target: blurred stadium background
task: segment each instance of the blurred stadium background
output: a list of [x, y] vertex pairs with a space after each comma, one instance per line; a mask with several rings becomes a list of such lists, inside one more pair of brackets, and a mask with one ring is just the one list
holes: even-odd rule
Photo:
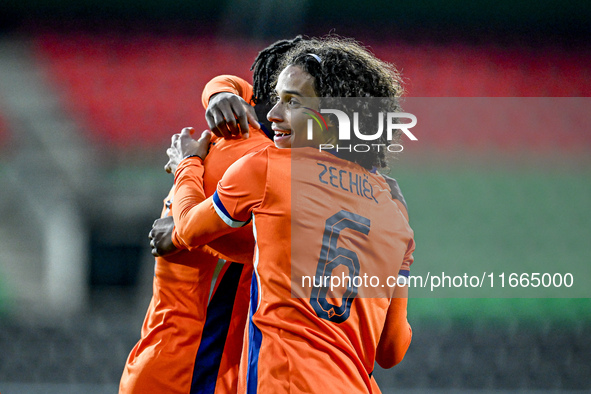
[[591, 4], [587, 1], [423, 1], [419, 2], [377, 1], [364, 2], [300, 0], [290, 2], [233, 0], [190, 2], [88, 0], [10, 0], [0, 3], [0, 283], [0, 391], [4, 393], [115, 393], [127, 355], [137, 339], [151, 293], [152, 261], [146, 237], [173, 179], [162, 170], [170, 136], [189, 124], [204, 128], [201, 87], [213, 76], [230, 72], [251, 81], [249, 68], [258, 51], [275, 40], [301, 34], [316, 36], [331, 33], [358, 38], [382, 58], [395, 64], [407, 79], [408, 108], [417, 108], [419, 141], [410, 145], [391, 169], [406, 197], [417, 242], [413, 274], [471, 268], [473, 272], [573, 272], [578, 292], [556, 291], [527, 298], [512, 298], [512, 293], [493, 292], [486, 296], [425, 296], [409, 300], [409, 317], [415, 336], [405, 360], [390, 371], [376, 370], [376, 377], [385, 392], [443, 392], [516, 390], [591, 391], [591, 304], [589, 300], [591, 241], [591, 66]]

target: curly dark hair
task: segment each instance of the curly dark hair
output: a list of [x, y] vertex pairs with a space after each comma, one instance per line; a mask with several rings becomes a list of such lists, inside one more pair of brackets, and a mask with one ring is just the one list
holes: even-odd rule
[[[355, 40], [332, 36], [322, 38], [305, 40], [300, 42], [283, 57], [280, 67], [274, 75], [272, 81], [272, 87], [276, 85], [277, 78], [282, 69], [290, 65], [299, 66], [314, 78], [314, 87], [317, 94], [326, 103], [326, 98], [345, 98], [349, 97], [364, 98], [377, 97], [388, 98], [383, 101], [382, 108], [388, 112], [402, 112], [398, 99], [403, 93], [402, 77], [393, 65], [379, 59]], [[368, 169], [375, 168], [383, 168], [387, 166], [385, 148], [372, 147], [368, 152], [338, 152], [339, 156], [356, 163]], [[393, 136], [393, 141], [388, 141], [385, 133], [372, 144], [388, 144], [396, 141], [400, 134], [398, 130], [398, 134]], [[367, 100], [354, 100], [358, 107], [352, 109], [362, 114], [367, 108]], [[352, 135], [351, 144], [365, 143]]]

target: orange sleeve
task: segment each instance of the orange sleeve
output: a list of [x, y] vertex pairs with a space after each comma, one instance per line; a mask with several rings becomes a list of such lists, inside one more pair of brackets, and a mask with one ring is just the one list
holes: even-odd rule
[[[172, 236], [172, 240], [176, 247], [192, 250], [217, 238], [239, 229], [250, 221], [252, 210], [258, 206], [263, 199], [266, 186], [267, 153], [262, 154], [259, 152], [243, 157], [230, 166], [219, 183], [214, 195], [206, 199], [203, 187], [203, 175], [204, 169], [201, 159], [195, 157], [182, 160], [175, 173], [175, 203], [172, 208], [175, 225]], [[241, 246], [234, 245], [239, 254], [253, 253], [247, 249], [251, 246], [247, 243]], [[225, 251], [232, 254], [231, 247]]]
[[[407, 318], [408, 290], [408, 285], [404, 286], [397, 286], [396, 288], [388, 310], [386, 319], [376, 352], [376, 360], [380, 366], [387, 369], [391, 368], [400, 362], [403, 358], [410, 345], [412, 337], [412, 330]], [[415, 249], [415, 244], [412, 238], [408, 245], [402, 265], [399, 274], [402, 275], [405, 271], [407, 278], [411, 263], [413, 262], [413, 253]]]
[[414, 258], [413, 254], [415, 247], [415, 243], [414, 239], [411, 238], [408, 244], [407, 250], [405, 254], [404, 259], [401, 266], [400, 271], [404, 272], [409, 273], [410, 269], [410, 267], [414, 261]]
[[243, 98], [248, 103], [252, 104], [253, 88], [250, 84], [243, 79], [239, 77], [231, 75], [222, 75], [215, 77], [206, 84], [202, 94], [202, 103], [205, 109], [208, 107], [211, 96], [217, 93], [224, 92], [228, 92], [233, 93]]
[[376, 381], [374, 376], [372, 374], [370, 383], [371, 381], [372, 394], [381, 394], [381, 391]]
[[410, 345], [412, 337], [412, 330], [407, 318], [407, 310], [408, 298], [392, 298], [388, 311], [384, 327], [376, 351], [376, 360], [381, 367], [386, 369], [391, 368], [402, 361]]
[[184, 248], [192, 250], [234, 230], [222, 221], [215, 211], [211, 197], [206, 199], [203, 189], [203, 175], [204, 169], [201, 158], [194, 157], [181, 160], [175, 174], [175, 202], [172, 209], [175, 225], [171, 239], [177, 248]]
[[243, 157], [230, 166], [218, 184], [214, 198], [218, 214], [231, 226], [238, 227], [250, 221], [252, 211], [258, 207], [264, 198], [266, 189], [266, 179], [268, 160], [268, 148], [263, 150]]
[[241, 228], [235, 232], [216, 239], [203, 246], [203, 250], [219, 258], [229, 261], [244, 263], [252, 262], [254, 253], [255, 245], [252, 226], [249, 225]]

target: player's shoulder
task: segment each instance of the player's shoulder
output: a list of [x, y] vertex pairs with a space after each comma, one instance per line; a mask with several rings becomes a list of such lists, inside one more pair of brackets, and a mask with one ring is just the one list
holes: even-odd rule
[[273, 143], [266, 135], [262, 130], [256, 129], [250, 126], [249, 131], [249, 138], [226, 138], [213, 135], [211, 139], [211, 144], [210, 149], [225, 149], [229, 147], [240, 146], [248, 147], [251, 146], [260, 146], [261, 148], [266, 146], [273, 145]]
[[208, 106], [210, 97], [217, 93], [228, 92], [241, 96], [244, 100], [252, 104], [251, 102], [252, 98], [252, 85], [240, 77], [233, 75], [225, 74], [223, 75], [219, 75], [210, 80], [205, 86], [202, 95], [202, 102], [205, 108]]
[[244, 156], [249, 158], [249, 160], [259, 160], [266, 159], [268, 160], [269, 158], [277, 156], [277, 153], [281, 154], [282, 149], [278, 149], [276, 146], [272, 145], [268, 145], [259, 150], [255, 152], [251, 152]]
[[235, 161], [240, 157], [260, 150], [272, 144], [272, 141], [261, 132], [252, 128], [250, 138], [232, 139], [225, 139], [217, 136], [212, 139], [208, 156], [205, 158], [208, 163], [212, 161], [211, 157], [215, 157], [215, 161], [219, 161], [230, 164], [230, 163]]
[[400, 187], [396, 179], [393, 178], [387, 175], [381, 174], [380, 174], [390, 189], [391, 191], [392, 198], [397, 200], [400, 201], [405, 208], [408, 209], [407, 204], [403, 195]]
[[235, 162], [231, 167], [234, 170], [241, 169], [243, 174], [246, 172], [250, 173], [263, 171], [267, 166], [269, 161], [272, 160], [272, 156], [274, 156], [274, 151], [278, 149], [274, 146], [266, 146], [262, 148], [262, 149], [247, 153]]
[[273, 141], [265, 134], [263, 130], [250, 127], [249, 132], [249, 138], [244, 140], [246, 145], [250, 147], [250, 149], [255, 150], [260, 150], [267, 147], [274, 146]]

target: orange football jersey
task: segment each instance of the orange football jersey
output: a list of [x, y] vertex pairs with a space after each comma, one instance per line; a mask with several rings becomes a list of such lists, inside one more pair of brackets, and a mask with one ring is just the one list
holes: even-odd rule
[[[406, 320], [406, 301], [394, 302], [392, 287], [357, 284], [356, 278], [375, 277], [384, 285], [387, 277], [408, 273], [414, 247], [413, 233], [408, 223], [405, 209], [392, 199], [390, 189], [381, 175], [371, 173], [357, 165], [311, 148], [282, 150], [270, 147], [239, 160], [227, 170], [213, 195], [205, 200], [199, 179], [204, 169], [199, 158], [183, 159], [175, 175], [175, 195], [183, 197], [173, 208], [176, 226], [173, 236], [176, 243], [191, 249], [252, 222], [256, 243], [248, 328], [240, 368], [239, 392], [256, 393], [340, 393], [345, 386], [349, 392], [368, 393], [377, 390], [372, 378], [374, 362], [382, 360], [386, 364], [398, 362], [401, 354], [390, 357], [382, 352], [405, 352], [410, 340], [410, 328]], [[340, 276], [350, 279], [349, 284], [331, 288], [321, 279]]]
[[[169, 256], [156, 258], [153, 285], [153, 295], [143, 325], [140, 339], [129, 354], [120, 383], [119, 393], [200, 393], [207, 394], [236, 392], [238, 370], [248, 309], [252, 266], [229, 261], [218, 264], [218, 257], [241, 256], [238, 260], [251, 259], [254, 244], [251, 231], [246, 230], [231, 240], [217, 243], [227, 248], [218, 247], [217, 254], [206, 253], [203, 249], [183, 250]], [[205, 195], [213, 194], [219, 181], [226, 170], [238, 158], [273, 144], [262, 132], [251, 128], [249, 139], [226, 140], [214, 138], [207, 159], [207, 170], [203, 176]], [[248, 103], [252, 95], [252, 87], [246, 82], [237, 77], [221, 76], [215, 78], [207, 84], [203, 94], [203, 102], [206, 107], [211, 94], [221, 91], [228, 91], [241, 95]], [[171, 215], [171, 209], [177, 202], [172, 189], [164, 202], [162, 217]]]

